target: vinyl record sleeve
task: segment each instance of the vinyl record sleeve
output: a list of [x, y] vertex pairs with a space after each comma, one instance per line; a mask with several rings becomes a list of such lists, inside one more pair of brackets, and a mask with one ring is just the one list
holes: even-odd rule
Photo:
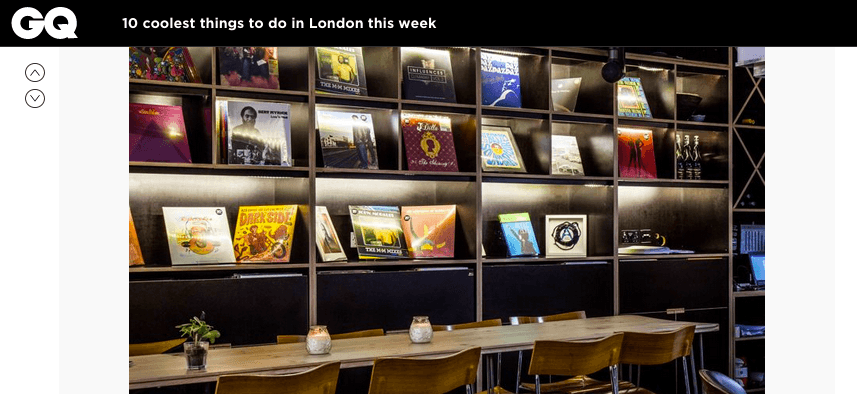
[[315, 47], [317, 71], [316, 80], [316, 90], [324, 92], [364, 96], [368, 95], [363, 57], [363, 49], [359, 47]]
[[637, 178], [657, 178], [657, 174], [653, 144], [653, 132], [648, 129], [621, 127], [617, 130], [618, 136], [618, 156], [620, 173], [620, 177]]
[[347, 260], [345, 253], [334, 226], [329, 213], [325, 206], [316, 206], [316, 242], [318, 250], [324, 262], [339, 261]]
[[318, 130], [320, 146], [325, 167], [336, 168], [349, 168], [378, 169], [378, 160], [372, 115], [367, 113], [318, 110], [316, 118]]
[[233, 239], [233, 248], [237, 262], [270, 263], [289, 262], [294, 240], [294, 235], [298, 205], [268, 205], [266, 206], [241, 206], [236, 219], [235, 232]]
[[533, 227], [528, 213], [510, 213], [498, 215], [500, 224], [507, 246], [507, 253], [509, 257], [528, 256], [538, 256], [540, 251]]
[[278, 102], [233, 100], [218, 100], [218, 111], [220, 111], [221, 129], [225, 131], [226, 156], [228, 164], [293, 166], [291, 134], [291, 104]]
[[401, 259], [409, 257], [406, 241], [401, 226], [401, 216], [399, 208], [395, 206], [348, 206], [355, 235], [358, 254], [361, 259]]
[[485, 171], [495, 171], [526, 172], [525, 166], [510, 127], [483, 125], [481, 133], [481, 149], [482, 169]]
[[403, 88], [403, 95], [404, 99], [437, 101], [455, 103], [456, 99], [450, 55], [449, 51], [434, 49], [410, 47], [401, 47], [401, 53]]
[[453, 258], [455, 249], [455, 227], [456, 205], [432, 205], [430, 206], [405, 206], [401, 207], [402, 228], [404, 232], [410, 254], [414, 258]]
[[225, 207], [163, 207], [164, 220], [172, 265], [183, 265], [229, 263], [236, 263], [232, 245], [232, 239]]
[[414, 113], [403, 113], [401, 123], [404, 141], [405, 152], [407, 160], [407, 169], [413, 171], [425, 171], [458, 172], [458, 166], [452, 128], [450, 118], [446, 116]]
[[248, 87], [270, 89], [279, 89], [279, 75], [278, 52], [277, 47], [218, 47], [218, 63], [220, 84], [225, 86]]
[[192, 160], [181, 106], [175, 106], [133, 103], [129, 103], [129, 161], [151, 162], [191, 163]]
[[519, 60], [517, 57], [484, 51], [481, 54], [481, 73], [482, 95], [482, 104], [486, 106], [495, 106], [515, 108], [521, 108], [521, 81], [519, 73]]

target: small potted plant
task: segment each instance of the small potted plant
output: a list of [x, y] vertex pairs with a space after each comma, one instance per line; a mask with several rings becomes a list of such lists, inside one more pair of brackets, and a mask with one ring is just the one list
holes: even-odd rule
[[187, 336], [193, 340], [184, 343], [184, 349], [187, 361], [187, 366], [188, 370], [201, 370], [206, 368], [207, 351], [210, 343], [213, 344], [220, 335], [219, 331], [213, 329], [213, 327], [205, 322], [205, 312], [203, 311], [199, 317], [195, 316], [187, 323], [176, 326], [180, 331], [182, 337]]

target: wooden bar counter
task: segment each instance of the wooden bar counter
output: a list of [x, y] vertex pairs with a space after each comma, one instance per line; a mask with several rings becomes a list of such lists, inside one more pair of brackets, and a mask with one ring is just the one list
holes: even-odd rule
[[129, 370], [129, 389], [166, 386], [215, 381], [219, 375], [240, 373], [269, 374], [293, 373], [330, 361], [340, 361], [342, 369], [371, 365], [376, 358], [391, 356], [402, 356], [411, 357], [448, 355], [472, 346], [481, 347], [484, 354], [531, 349], [535, 340], [576, 340], [596, 338], [622, 331], [651, 332], [674, 330], [689, 325], [696, 325], [696, 333], [718, 331], [719, 325], [711, 323], [699, 323], [665, 320], [635, 315], [622, 315], [522, 325], [490, 327], [451, 331], [436, 331], [430, 344], [411, 344], [408, 335], [390, 334], [385, 336], [335, 340], [329, 355], [310, 355], [306, 352], [304, 343], [227, 348], [216, 348], [209, 351], [207, 369], [200, 371], [187, 371], [184, 353], [176, 353], [130, 357], [131, 363]]

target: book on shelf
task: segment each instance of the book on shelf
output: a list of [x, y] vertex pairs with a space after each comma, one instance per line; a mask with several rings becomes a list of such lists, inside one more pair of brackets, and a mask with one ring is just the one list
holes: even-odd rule
[[414, 100], [425, 100], [455, 103], [456, 99], [450, 55], [449, 51], [433, 49], [412, 47], [401, 47], [401, 55], [403, 86], [403, 98]]
[[342, 261], [348, 260], [347, 258], [336, 231], [326, 206], [316, 206], [316, 242], [320, 256], [321, 255], [323, 262]]
[[268, 89], [279, 89], [279, 75], [278, 52], [277, 47], [218, 47], [218, 63], [220, 84], [224, 86], [261, 88]]
[[265, 206], [240, 206], [236, 221], [234, 237], [232, 241], [236, 262], [270, 263], [289, 262], [294, 239], [294, 235], [298, 205], [267, 205]]
[[171, 260], [173, 265], [182, 265], [232, 263], [236, 262], [232, 244], [232, 238], [225, 208], [221, 207], [162, 207]]
[[657, 178], [656, 165], [653, 144], [653, 134], [652, 130], [646, 129], [623, 127], [619, 127], [617, 131], [618, 137], [618, 156], [620, 173], [620, 177], [637, 178]]
[[140, 245], [139, 240], [133, 218], [129, 206], [129, 266], [136, 266], [145, 264]]
[[616, 82], [617, 90], [618, 115], [628, 117], [652, 118], [652, 113], [647, 100], [640, 78], [636, 77], [625, 77]]
[[583, 257], [587, 256], [587, 215], [575, 214], [565, 214], [561, 215], [545, 215], [546, 231], [546, 248], [545, 253], [546, 257]]
[[152, 80], [174, 82], [197, 83], [201, 82], [188, 48], [184, 47], [129, 47], [129, 79]]
[[378, 157], [372, 115], [367, 113], [318, 110], [316, 118], [320, 144], [324, 166], [332, 168], [349, 168], [378, 169]]
[[349, 210], [358, 253], [360, 259], [400, 259], [409, 257], [408, 249], [401, 225], [401, 216], [399, 206], [360, 206], [349, 206]]
[[416, 258], [450, 258], [454, 257], [456, 205], [432, 205], [428, 206], [401, 206], [401, 224], [411, 257]]
[[238, 100], [217, 100], [218, 120], [218, 127], [224, 139], [225, 155], [229, 164], [261, 165], [293, 166], [290, 121], [290, 104], [278, 102]]
[[575, 136], [559, 135], [551, 135], [551, 175], [570, 175], [581, 176], [585, 175], [578, 144]]
[[407, 169], [413, 171], [426, 171], [457, 172], [458, 168], [451, 120], [448, 116], [413, 113], [403, 113], [401, 121], [407, 165]]
[[519, 67], [519, 59], [514, 56], [510, 56], [491, 52], [483, 51], [481, 54], [481, 74], [482, 96], [482, 104], [488, 106], [496, 106], [516, 108], [521, 108], [521, 97]]
[[188, 140], [181, 106], [177, 106], [135, 103], [129, 103], [129, 160], [143, 162], [159, 162], [188, 163], [192, 162]]
[[497, 171], [520, 172], [527, 172], [512, 131], [510, 127], [500, 126], [482, 125], [481, 136], [481, 159], [483, 171]]
[[538, 256], [540, 253], [539, 245], [535, 236], [535, 232], [528, 213], [524, 212], [520, 213], [507, 213], [498, 215], [500, 225], [507, 247], [507, 255], [510, 257], [527, 256]]
[[560, 112], [574, 112], [580, 89], [581, 77], [572, 77], [570, 78], [559, 78], [551, 80], [551, 93], [553, 110]]
[[365, 96], [368, 95], [362, 47], [315, 47], [317, 69], [316, 84], [316, 90], [324, 92]]

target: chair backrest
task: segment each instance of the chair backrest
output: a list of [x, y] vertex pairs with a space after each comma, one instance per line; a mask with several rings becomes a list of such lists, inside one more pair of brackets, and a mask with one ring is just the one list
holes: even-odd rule
[[496, 319], [486, 320], [474, 322], [463, 323], [451, 325], [432, 325], [432, 329], [435, 331], [450, 331], [462, 329], [476, 328], [483, 327], [502, 326], [502, 320], [498, 318]]
[[573, 320], [586, 318], [585, 311], [576, 311], [544, 316], [514, 316], [509, 318], [511, 325], [538, 323], [542, 323], [552, 321]]
[[722, 373], [711, 370], [701, 369], [699, 372], [702, 382], [702, 394], [746, 394], [746, 391], [734, 380]]
[[163, 353], [186, 342], [187, 338], [179, 338], [168, 340], [155, 342], [134, 344], [129, 344], [129, 356], [137, 356]]
[[215, 394], [271, 394], [288, 392], [293, 393], [316, 394], [335, 394], [340, 367], [340, 361], [324, 364], [300, 373], [288, 375], [225, 375], [218, 377], [215, 389]]
[[529, 371], [529, 375], [563, 375], [567, 376], [588, 375], [619, 363], [623, 340], [623, 333], [617, 333], [600, 339], [584, 341], [535, 341]]
[[480, 347], [472, 347], [449, 356], [434, 358], [413, 358], [391, 357], [380, 358], [374, 361], [368, 394], [442, 394], [447, 393], [457, 388], [474, 384], [476, 380], [481, 351]]
[[625, 332], [620, 358], [621, 364], [650, 365], [657, 365], [664, 364], [679, 358], [689, 356], [692, 350], [693, 339], [696, 326], [689, 326], [684, 328], [672, 331], [651, 333], [633, 332]]
[[[332, 340], [363, 337], [384, 336], [385, 332], [382, 328], [372, 329], [336, 334], [330, 334]], [[303, 342], [307, 339], [305, 335], [277, 335], [277, 344], [283, 344]]]

